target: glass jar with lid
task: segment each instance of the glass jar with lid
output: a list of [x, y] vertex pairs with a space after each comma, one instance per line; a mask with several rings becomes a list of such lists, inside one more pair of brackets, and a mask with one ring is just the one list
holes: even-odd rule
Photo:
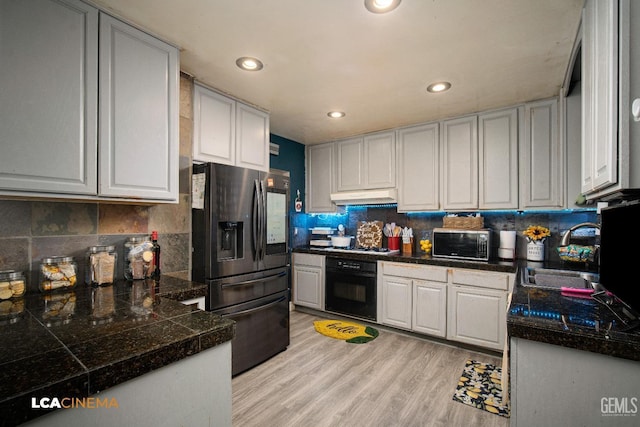
[[152, 273], [153, 261], [153, 244], [148, 236], [142, 236], [140, 237], [129, 237], [124, 245], [124, 275], [126, 280], [134, 280], [143, 279]]
[[93, 246], [89, 247], [86, 256], [85, 283], [93, 285], [109, 285], [114, 283], [117, 258], [117, 254], [114, 245], [106, 245], [104, 246]]
[[40, 290], [44, 292], [59, 289], [70, 289], [76, 286], [77, 280], [77, 274], [78, 270], [76, 261], [73, 257], [65, 256], [55, 256], [53, 257], [43, 258], [41, 261], [39, 275], [40, 276], [39, 285]]
[[16, 297], [20, 297], [24, 295], [26, 291], [26, 281], [23, 272], [12, 270], [0, 271], [0, 301]]

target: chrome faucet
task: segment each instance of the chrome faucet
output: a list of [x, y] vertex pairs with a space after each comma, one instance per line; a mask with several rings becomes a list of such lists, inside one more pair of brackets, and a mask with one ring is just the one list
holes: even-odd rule
[[579, 228], [588, 227], [600, 229], [600, 226], [597, 224], [589, 222], [584, 222], [586, 223], [581, 223], [573, 226], [565, 232], [565, 233], [562, 237], [560, 244], [560, 246], [566, 246], [569, 244], [572, 232]]

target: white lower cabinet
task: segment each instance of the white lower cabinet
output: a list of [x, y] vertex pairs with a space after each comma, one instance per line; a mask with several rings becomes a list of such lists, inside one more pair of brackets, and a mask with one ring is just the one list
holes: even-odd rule
[[447, 314], [446, 312], [447, 292], [447, 288], [446, 283], [435, 282], [431, 281], [415, 280], [413, 290], [413, 306], [412, 328], [414, 331], [441, 337], [446, 337]]
[[200, 310], [206, 310], [206, 300], [204, 296], [200, 297], [186, 300], [180, 301], [183, 305], [185, 305], [189, 306], [194, 305]]
[[382, 323], [387, 325], [399, 327], [407, 329], [411, 329], [412, 311], [412, 288], [413, 284], [410, 278], [390, 276], [383, 276], [382, 280], [383, 300]]
[[447, 339], [497, 350], [503, 350], [506, 336], [506, 322], [507, 300], [508, 294], [512, 290], [515, 274], [487, 272], [477, 270], [451, 269], [448, 293], [448, 308]]
[[294, 253], [293, 255], [292, 272], [293, 304], [304, 306], [320, 310], [324, 310], [324, 294], [325, 278], [324, 274], [325, 268], [325, 256], [321, 255]]
[[446, 304], [447, 268], [440, 267], [380, 261], [378, 266], [380, 290], [379, 307], [380, 323], [431, 335], [445, 337], [446, 333], [447, 304]]

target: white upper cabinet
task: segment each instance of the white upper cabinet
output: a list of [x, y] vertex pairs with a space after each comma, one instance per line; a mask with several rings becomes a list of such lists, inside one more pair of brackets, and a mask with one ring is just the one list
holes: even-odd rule
[[0, 80], [2, 95], [0, 119], [0, 193], [6, 195], [91, 200], [177, 202], [179, 165], [178, 128], [179, 55], [177, 49], [79, 1], [26, 0], [18, 2], [2, 1], [0, 7], [2, 18], [0, 52]]
[[396, 183], [395, 178], [395, 131], [390, 131], [366, 135], [361, 137], [352, 138], [336, 142], [337, 168], [337, 191], [346, 191], [383, 188], [394, 188]]
[[398, 212], [429, 210], [436, 210], [440, 209], [439, 196], [440, 171], [439, 146], [439, 123], [432, 123], [427, 125], [405, 128], [398, 130], [397, 153], [398, 189]]
[[264, 112], [218, 93], [202, 85], [195, 83], [194, 88], [194, 128], [193, 161], [210, 162], [231, 165], [265, 171], [269, 170], [269, 144], [270, 126], [268, 113]]
[[339, 141], [336, 143], [337, 163], [337, 191], [343, 191], [356, 190], [364, 188], [364, 139], [361, 137]]
[[193, 159], [197, 161], [203, 161], [231, 165], [235, 165], [235, 132], [236, 128], [235, 119], [236, 109], [234, 100], [210, 90], [195, 83], [194, 88], [194, 126]]
[[257, 109], [238, 102], [236, 106], [236, 165], [242, 167], [266, 171], [269, 169], [269, 157], [270, 153], [269, 148], [270, 138], [269, 115], [266, 113]]
[[95, 195], [97, 188], [98, 10], [78, 1], [25, 1], [0, 1], [0, 41], [0, 92], [2, 96], [0, 103], [0, 188], [10, 190]]
[[366, 189], [385, 188], [392, 188], [396, 186], [396, 164], [395, 131], [390, 131], [366, 135], [364, 137], [364, 150], [365, 180], [364, 185]]
[[479, 155], [479, 209], [518, 209], [518, 109], [514, 108], [480, 115], [478, 119], [479, 133], [478, 137]]
[[582, 169], [581, 191], [590, 199], [612, 199], [629, 194], [636, 196], [640, 187], [640, 136], [640, 123], [633, 119], [632, 102], [640, 97], [640, 55], [636, 49], [640, 35], [640, 4], [633, 0], [587, 0], [583, 9], [582, 38]]
[[100, 183], [99, 194], [104, 196], [178, 200], [179, 146], [179, 128], [178, 124], [179, 108], [179, 70], [177, 49], [147, 34], [105, 14], [100, 14], [100, 21], [100, 157]]
[[306, 167], [306, 197], [305, 210], [309, 213], [324, 213], [336, 211], [336, 206], [331, 199], [331, 194], [334, 190], [335, 163], [334, 162], [334, 143], [325, 143], [327, 144], [309, 145], [305, 147]]
[[618, 0], [587, 0], [583, 9], [582, 68], [583, 110], [582, 131], [583, 139], [582, 150], [582, 191], [587, 194], [616, 183], [617, 179], [618, 119]]
[[478, 160], [477, 115], [455, 119], [442, 121], [442, 156], [443, 161], [442, 182], [442, 200], [444, 210], [462, 210], [478, 208]]
[[524, 135], [520, 144], [520, 209], [557, 208], [563, 207], [564, 184], [564, 148], [564, 138], [558, 139], [558, 116], [557, 99], [551, 99], [526, 104], [524, 108]]

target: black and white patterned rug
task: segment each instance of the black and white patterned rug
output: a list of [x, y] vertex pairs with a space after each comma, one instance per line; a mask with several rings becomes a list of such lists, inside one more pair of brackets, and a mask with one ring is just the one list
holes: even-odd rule
[[509, 405], [503, 404], [502, 383], [502, 369], [491, 364], [479, 362], [474, 360], [467, 360], [466, 365], [459, 380], [453, 399], [460, 402], [494, 414], [506, 417], [510, 416]]

